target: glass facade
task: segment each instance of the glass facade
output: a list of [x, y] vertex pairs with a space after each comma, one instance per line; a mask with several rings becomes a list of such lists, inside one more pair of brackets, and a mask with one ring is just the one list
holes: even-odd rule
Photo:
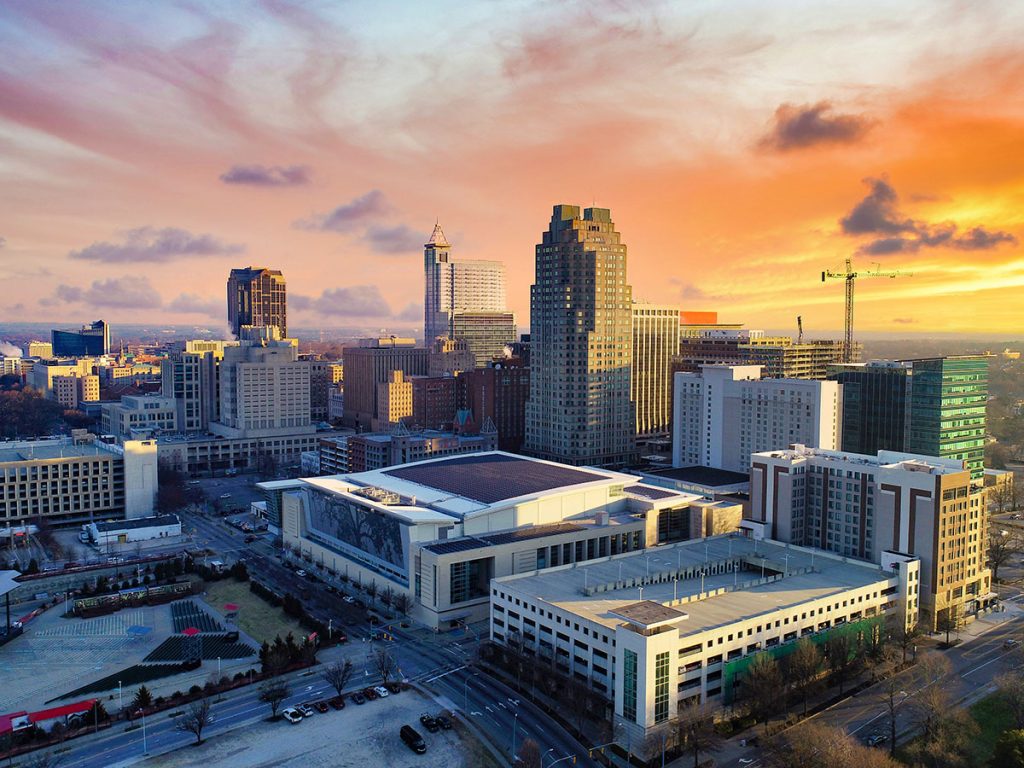
[[665, 722], [669, 716], [669, 663], [670, 655], [668, 651], [655, 655], [655, 723]]
[[458, 603], [489, 596], [489, 583], [494, 571], [494, 563], [493, 558], [481, 558], [470, 561], [455, 562], [450, 565], [450, 602], [453, 606]]
[[627, 649], [623, 650], [623, 707], [622, 714], [623, 718], [630, 722], [637, 723], [637, 654], [633, 651]]

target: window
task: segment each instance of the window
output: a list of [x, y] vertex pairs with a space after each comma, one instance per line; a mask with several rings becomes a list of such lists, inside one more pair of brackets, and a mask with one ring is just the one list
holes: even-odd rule
[[624, 677], [623, 688], [623, 707], [622, 716], [629, 722], [637, 722], [636, 712], [637, 704], [637, 657], [635, 652], [627, 649], [624, 653], [623, 673]]
[[655, 723], [663, 723], [668, 719], [669, 711], [669, 652], [658, 653], [655, 659]]

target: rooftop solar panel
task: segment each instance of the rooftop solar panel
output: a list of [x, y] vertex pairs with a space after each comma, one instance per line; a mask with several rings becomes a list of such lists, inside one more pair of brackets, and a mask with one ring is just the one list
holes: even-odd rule
[[625, 493], [653, 500], [663, 499], [673, 496], [677, 496], [678, 492], [650, 487], [636, 485], [625, 488]]
[[487, 504], [492, 504], [508, 499], [558, 488], [606, 479], [604, 475], [504, 454], [476, 454], [407, 466], [401, 466], [385, 470], [384, 474]]

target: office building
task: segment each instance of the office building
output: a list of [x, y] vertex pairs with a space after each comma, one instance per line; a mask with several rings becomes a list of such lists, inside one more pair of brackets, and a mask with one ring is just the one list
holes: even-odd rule
[[317, 450], [319, 439], [339, 434], [336, 430], [319, 432], [304, 430], [289, 431], [282, 429], [269, 436], [257, 437], [226, 437], [203, 434], [191, 434], [161, 435], [157, 440], [160, 460], [192, 477], [215, 476], [230, 470], [236, 472], [247, 472], [265, 468], [271, 463], [279, 467], [298, 468], [302, 453]]
[[414, 430], [398, 427], [387, 433], [370, 433], [346, 435], [321, 439], [319, 443], [319, 474], [328, 475], [367, 471], [441, 457], [497, 450], [496, 434], [492, 431], [471, 435], [465, 435], [429, 429]]
[[247, 267], [232, 269], [227, 282], [227, 295], [228, 323], [237, 338], [242, 339], [242, 326], [275, 326], [279, 329], [281, 338], [287, 337], [287, 315], [285, 279], [281, 271], [262, 268]]
[[900, 451], [965, 461], [976, 484], [982, 480], [986, 426], [986, 407], [988, 396], [988, 360], [983, 356], [949, 356], [896, 361], [873, 361], [867, 364], [833, 366], [830, 376], [843, 385], [843, 451], [873, 454], [880, 450]]
[[548, 228], [536, 248], [536, 276], [531, 291], [531, 394], [527, 403], [525, 451], [532, 455], [572, 465], [622, 466], [635, 459], [635, 408], [630, 396], [632, 349], [632, 288], [626, 281], [627, 270], [626, 249], [607, 209], [587, 208], [581, 217], [578, 206], [556, 205]]
[[42, 392], [45, 396], [58, 402], [66, 409], [79, 409], [84, 402], [99, 401], [99, 377], [94, 374], [95, 362], [91, 357], [78, 359], [59, 359], [43, 360], [36, 362], [26, 376], [28, 385]]
[[469, 345], [464, 339], [454, 339], [446, 337], [436, 337], [432, 344], [428, 344], [429, 351], [428, 362], [428, 376], [433, 377], [454, 376], [465, 371], [472, 371], [477, 365], [476, 357]]
[[378, 385], [387, 382], [392, 372], [397, 370], [408, 376], [427, 375], [428, 369], [429, 349], [415, 347], [414, 339], [393, 338], [361, 339], [357, 347], [347, 347], [344, 354], [345, 380], [344, 420], [347, 425], [357, 426], [363, 430], [373, 429], [373, 422], [378, 412]]
[[424, 306], [424, 344], [429, 347], [437, 337], [459, 338], [454, 325], [454, 315], [464, 312], [479, 313], [506, 313], [505, 265], [496, 261], [453, 259], [451, 247], [439, 225], [435, 225], [432, 235], [424, 247], [425, 283]]
[[630, 743], [633, 753], [652, 760], [661, 748], [660, 736], [682, 707], [695, 703], [722, 706], [743, 702], [743, 676], [754, 657], [763, 652], [780, 659], [791, 653], [798, 639], [808, 637], [821, 644], [831, 632], [869, 637], [880, 630], [888, 615], [910, 617], [920, 562], [915, 558], [892, 555], [884, 568], [790, 545], [725, 535], [519, 575], [497, 576], [491, 583], [490, 635], [495, 642], [519, 647], [568, 677], [578, 679], [613, 703], [619, 743]]
[[157, 487], [157, 447], [154, 441], [129, 441], [116, 446], [80, 434], [77, 438], [5, 443], [0, 448], [0, 527], [34, 524], [41, 519], [55, 525], [78, 525], [100, 520], [144, 517], [153, 514]]
[[484, 367], [494, 356], [501, 356], [508, 345], [514, 341], [516, 336], [516, 328], [514, 314], [510, 312], [461, 312], [454, 315], [452, 321], [452, 331], [454, 338], [465, 342], [474, 356], [474, 367]]
[[413, 384], [400, 369], [389, 372], [387, 381], [377, 384], [377, 412], [371, 426], [375, 430], [387, 430], [395, 425], [411, 419], [413, 411]]
[[520, 364], [518, 359], [511, 358], [493, 362], [490, 366], [461, 374], [456, 380], [459, 408], [466, 411], [474, 424], [481, 425], [489, 420], [497, 430], [499, 450], [515, 453], [521, 452], [525, 437], [526, 403], [530, 393], [530, 368]]
[[27, 343], [24, 348], [25, 357], [42, 358], [49, 358], [53, 357], [53, 347], [52, 342], [34, 340]]
[[[666, 521], [690, 517], [690, 505], [703, 502], [699, 497], [646, 486], [634, 476], [600, 470], [576, 468], [496, 451], [440, 458], [352, 474], [296, 480], [280, 491], [283, 543], [322, 568], [365, 584], [374, 583], [407, 594], [413, 601], [412, 616], [430, 626], [444, 629], [456, 622], [473, 622], [489, 616], [490, 578], [545, 569], [657, 546], [662, 530], [679, 528]], [[349, 438], [350, 462], [356, 438]]]
[[672, 418], [671, 406], [672, 398], [672, 359], [679, 352], [680, 313], [678, 307], [632, 302], [632, 330], [633, 334], [631, 396], [636, 408], [636, 432], [638, 436], [669, 435]]
[[104, 434], [113, 436], [121, 440], [134, 439], [147, 439], [161, 432], [176, 432], [178, 428], [177, 418], [178, 410], [176, 401], [171, 397], [154, 396], [122, 396], [120, 403], [105, 403], [102, 407], [101, 425]]
[[254, 346], [249, 342], [224, 348], [224, 356], [220, 364], [220, 412], [218, 421], [209, 423], [211, 433], [225, 437], [238, 438], [270, 437], [279, 434], [313, 433], [315, 428], [310, 419], [310, 363], [297, 360], [297, 348], [284, 340], [265, 346]]
[[334, 423], [342, 420], [344, 416], [344, 383], [340, 382], [328, 390], [327, 400], [328, 402], [327, 406], [328, 410], [327, 415], [328, 422]]
[[311, 419], [315, 421], [324, 421], [329, 419], [329, 413], [328, 402], [330, 394], [344, 378], [344, 367], [340, 361], [314, 360], [309, 360], [310, 366], [310, 397]]
[[[766, 336], [763, 331], [743, 329], [739, 327], [715, 324], [696, 328], [683, 328], [678, 356], [673, 365], [673, 371], [696, 372], [703, 365], [717, 364], [726, 365], [761, 365], [765, 378], [778, 378], [825, 379], [831, 366], [842, 362], [843, 341], [829, 340], [795, 341], [790, 337], [783, 336], [775, 337]], [[858, 343], [854, 349], [855, 359], [859, 360], [862, 348]]]
[[922, 625], [930, 631], [942, 627], [947, 620], [959, 625], [991, 605], [996, 597], [991, 588], [991, 572], [985, 567], [988, 530], [988, 519], [984, 491], [972, 489], [971, 474], [960, 460], [885, 451], [873, 456], [797, 447], [755, 454], [751, 460], [751, 518], [742, 524], [755, 535], [824, 550], [878, 564], [891, 552], [921, 559], [920, 608]]
[[52, 384], [51, 397], [66, 409], [80, 409], [85, 402], [94, 402], [99, 400], [99, 377], [93, 374], [80, 375], [76, 374], [52, 376]]
[[420, 377], [411, 377], [412, 414], [407, 424], [414, 428], [450, 431], [453, 427], [458, 406], [458, 395], [457, 378], [452, 376], [434, 376]]
[[700, 466], [745, 473], [749, 468], [751, 453], [784, 448], [794, 443], [833, 450], [839, 446], [840, 389], [836, 382], [811, 380], [761, 378], [761, 366], [730, 366], [706, 365], [697, 373], [676, 373], [674, 384], [673, 467]]
[[211, 422], [219, 421], [220, 414], [220, 364], [223, 359], [225, 347], [238, 347], [238, 342], [192, 340], [185, 342], [184, 349], [173, 352], [161, 364], [161, 381], [162, 395], [175, 400], [177, 428], [183, 432], [206, 432]]
[[98, 320], [90, 324], [83, 326], [79, 329], [51, 330], [51, 352], [54, 357], [102, 356], [110, 353], [110, 328], [104, 321]]

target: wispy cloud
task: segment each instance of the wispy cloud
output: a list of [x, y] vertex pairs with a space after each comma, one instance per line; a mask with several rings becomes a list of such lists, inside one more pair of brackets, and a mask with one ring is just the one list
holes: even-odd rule
[[293, 226], [300, 229], [339, 232], [349, 232], [388, 213], [391, 208], [385, 196], [380, 190], [374, 189], [360, 196], [325, 213], [316, 213], [307, 218], [296, 221]]
[[309, 184], [311, 180], [309, 167], [301, 165], [281, 166], [267, 166], [257, 164], [253, 165], [237, 165], [233, 166], [219, 177], [222, 182], [234, 185], [243, 185], [263, 187], [283, 187], [300, 186]]
[[164, 263], [187, 257], [237, 254], [245, 251], [245, 246], [241, 244], [226, 243], [208, 234], [193, 234], [183, 229], [172, 227], [157, 228], [146, 226], [124, 231], [117, 242], [107, 241], [96, 242], [79, 250], [72, 251], [67, 255], [73, 259], [111, 263], [159, 262]]
[[205, 297], [189, 293], [182, 293], [170, 301], [166, 307], [167, 311], [177, 313], [199, 314], [209, 316], [216, 316], [225, 313], [225, 306], [223, 302], [210, 297]]
[[414, 254], [421, 250], [425, 239], [423, 234], [405, 225], [391, 227], [372, 226], [368, 228], [363, 238], [375, 252], [390, 255], [403, 255]]
[[87, 288], [64, 284], [58, 285], [53, 296], [42, 299], [39, 303], [44, 306], [56, 306], [69, 303], [81, 303], [98, 308], [125, 309], [154, 309], [162, 306], [161, 296], [151, 285], [147, 277], [129, 276], [95, 281]]
[[828, 101], [821, 101], [814, 104], [795, 105], [786, 103], [776, 108], [770, 132], [760, 140], [761, 147], [781, 151], [801, 149], [824, 144], [849, 144], [861, 140], [873, 126], [875, 122], [861, 115], [832, 113], [832, 104]]
[[378, 287], [374, 285], [359, 285], [347, 287], [325, 290], [320, 297], [313, 301], [313, 308], [318, 314], [331, 316], [377, 318], [391, 316], [390, 306], [381, 294]]

